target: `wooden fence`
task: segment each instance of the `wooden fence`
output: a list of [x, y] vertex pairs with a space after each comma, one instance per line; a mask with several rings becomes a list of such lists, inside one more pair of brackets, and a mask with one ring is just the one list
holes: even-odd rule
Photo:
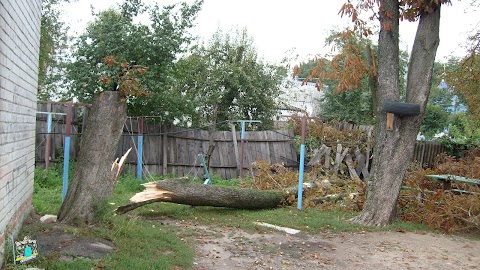
[[432, 168], [434, 164], [435, 159], [437, 155], [446, 152], [446, 147], [439, 142], [431, 141], [417, 141], [414, 152], [413, 161], [421, 164], [425, 168]]
[[[198, 154], [207, 152], [210, 138], [209, 132], [205, 130], [162, 126], [147, 122], [144, 126], [143, 139], [143, 169], [145, 176], [156, 175], [174, 174], [178, 176], [191, 175], [203, 176], [202, 164]], [[249, 131], [245, 132], [244, 165], [244, 170], [248, 170], [251, 163], [257, 160], [263, 160], [270, 163], [283, 163], [288, 167], [298, 167], [298, 152], [295, 146], [293, 130], [281, 130], [279, 131]], [[235, 139], [238, 150], [240, 146], [240, 132], [235, 132], [219, 131], [212, 134], [215, 146], [210, 162], [210, 172], [218, 175], [226, 179], [239, 177], [239, 166], [235, 152]], [[50, 161], [55, 162], [63, 162], [60, 158], [63, 152], [65, 128], [65, 118], [66, 106], [59, 104], [46, 104], [38, 103], [38, 112], [52, 112], [59, 113], [52, 115], [52, 139]], [[135, 172], [137, 164], [137, 153], [138, 125], [136, 119], [129, 119], [124, 128], [124, 132], [117, 151], [117, 156], [122, 156], [131, 146], [133, 149], [126, 161], [127, 171]], [[416, 145], [413, 160], [420, 163], [425, 167], [432, 167], [435, 157], [447, 149], [438, 142], [419, 141]], [[40, 166], [45, 165], [45, 153], [47, 126], [47, 114], [39, 113], [37, 119], [36, 151], [35, 158], [36, 164]], [[74, 107], [70, 155], [73, 160], [77, 158], [79, 147], [79, 138], [83, 121], [84, 111], [82, 107]], [[338, 128], [343, 130], [360, 129], [370, 133], [373, 129], [367, 126], [355, 126], [348, 124], [341, 124]], [[246, 176], [248, 171], [244, 171]]]
[[[158, 175], [173, 174], [179, 176], [203, 176], [203, 168], [201, 159], [198, 155], [207, 153], [211, 134], [205, 130], [163, 126], [145, 124], [143, 135], [143, 154], [144, 172], [148, 175]], [[262, 160], [272, 163], [283, 163], [289, 167], [298, 166], [297, 155], [293, 138], [293, 131], [261, 131], [245, 132], [244, 163], [245, 176], [251, 163], [257, 160]], [[237, 178], [239, 174], [239, 167], [234, 149], [236, 144], [240, 149], [240, 132], [235, 132], [221, 131], [217, 131], [212, 134], [215, 147], [210, 160], [210, 173], [219, 174], [223, 179]], [[135, 171], [137, 163], [137, 142], [138, 132], [136, 121], [131, 120], [132, 124], [127, 123], [116, 155], [121, 157], [131, 146], [133, 150], [126, 160], [128, 170]]]
[[[151, 123], [145, 123], [143, 131], [143, 171], [145, 176], [173, 174], [179, 176], [192, 175], [203, 177], [203, 168], [199, 154], [207, 152], [211, 135], [205, 130], [163, 126]], [[247, 175], [250, 164], [257, 160], [263, 160], [272, 163], [283, 163], [288, 167], [298, 166], [297, 157], [297, 152], [295, 148], [293, 131], [283, 130], [279, 131], [245, 131], [244, 164], [245, 175]], [[52, 112], [52, 126], [51, 135], [52, 139], [50, 155], [46, 157], [47, 120], [47, 114], [37, 113], [37, 126], [35, 160], [37, 166], [44, 166], [47, 157], [53, 163], [59, 163], [64, 162], [61, 158], [63, 154], [66, 112], [66, 106], [59, 104], [47, 104], [39, 103], [37, 107], [38, 112]], [[232, 132], [219, 131], [212, 134], [215, 147], [210, 160], [210, 173], [217, 174], [226, 179], [239, 177], [239, 166], [234, 150], [235, 142], [240, 149], [240, 132], [235, 132], [235, 137]], [[127, 171], [136, 172], [138, 139], [138, 124], [136, 119], [129, 119], [124, 127], [124, 132], [118, 147], [117, 156], [121, 156], [132, 146], [132, 150], [127, 159], [125, 167]], [[78, 153], [84, 112], [82, 107], [74, 107], [71, 139], [70, 158], [76, 160]]]

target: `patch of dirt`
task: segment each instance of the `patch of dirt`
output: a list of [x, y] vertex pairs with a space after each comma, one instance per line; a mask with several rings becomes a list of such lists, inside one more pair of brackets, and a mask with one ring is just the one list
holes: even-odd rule
[[193, 235], [196, 242], [196, 257], [193, 268], [197, 270], [274, 269], [433, 269], [437, 270], [446, 269], [477, 269], [480, 264], [480, 257], [477, 252], [480, 248], [480, 241], [461, 237], [429, 233], [393, 232], [377, 232], [310, 235], [303, 233], [292, 235], [267, 229], [261, 229], [266, 233], [250, 233], [234, 228], [210, 228], [187, 222], [173, 222], [173, 224], [196, 231]]
[[67, 260], [78, 258], [84, 258], [96, 260], [115, 252], [115, 248], [112, 242], [101, 238], [96, 237], [76, 236], [74, 231], [66, 226], [58, 223], [48, 224], [43, 224], [39, 221], [41, 216], [33, 214], [24, 222], [23, 231], [33, 239], [37, 240], [38, 247], [40, 256], [54, 259]]

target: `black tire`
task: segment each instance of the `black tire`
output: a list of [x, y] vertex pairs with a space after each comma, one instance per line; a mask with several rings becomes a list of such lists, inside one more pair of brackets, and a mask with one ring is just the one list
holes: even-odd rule
[[383, 111], [393, 113], [397, 115], [410, 116], [412, 116], [420, 114], [420, 105], [418, 104], [412, 103], [392, 102], [384, 102], [383, 105]]

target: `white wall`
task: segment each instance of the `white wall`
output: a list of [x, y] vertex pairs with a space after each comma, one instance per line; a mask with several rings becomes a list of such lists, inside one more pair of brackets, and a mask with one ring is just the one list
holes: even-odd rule
[[34, 157], [35, 143], [35, 122], [40, 30], [41, 4], [42, 0], [0, 0], [0, 7], [0, 266], [2, 265], [5, 242], [5, 238], [10, 236], [10, 232], [14, 232], [19, 228], [24, 217], [31, 208], [31, 201], [33, 190]]
[[[317, 90], [314, 82], [302, 83], [302, 81], [290, 79], [288, 85], [281, 91], [283, 92], [279, 97], [279, 101], [289, 105], [305, 112], [311, 117], [316, 116], [320, 113], [320, 104], [319, 99], [323, 97], [323, 92]], [[291, 115], [293, 112], [282, 110], [282, 115], [287, 116]], [[304, 113], [299, 112], [298, 114], [303, 115]]]

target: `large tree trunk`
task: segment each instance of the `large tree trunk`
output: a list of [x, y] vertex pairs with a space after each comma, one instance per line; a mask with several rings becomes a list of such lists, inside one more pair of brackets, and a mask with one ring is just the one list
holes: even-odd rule
[[265, 209], [278, 207], [287, 198], [288, 194], [282, 191], [268, 190], [257, 190], [229, 187], [206, 185], [195, 182], [188, 178], [178, 178], [143, 184], [147, 189], [131, 198], [132, 204], [127, 205], [117, 208], [116, 212], [121, 213], [127, 212], [144, 205], [160, 201], [197, 206], [203, 206], [226, 207], [240, 209]]
[[382, 226], [391, 223], [395, 215], [396, 205], [405, 172], [413, 154], [416, 138], [420, 128], [431, 84], [432, 71], [439, 39], [440, 5], [433, 13], [421, 15], [410, 59], [408, 74], [406, 102], [420, 104], [420, 115], [412, 116], [403, 116], [395, 115], [393, 131], [387, 131], [386, 126], [386, 113], [382, 111], [382, 104], [386, 101], [400, 101], [399, 92], [399, 47], [398, 41], [399, 25], [399, 9], [397, 0], [381, 0], [380, 12], [381, 30], [379, 36], [378, 78], [379, 88], [376, 98], [378, 106], [376, 114], [377, 118], [376, 127], [374, 157], [371, 173], [368, 180], [367, 197], [362, 211], [359, 216], [352, 219], [353, 222], [369, 225]]
[[117, 170], [111, 171], [112, 164], [122, 132], [126, 117], [126, 104], [121, 99], [118, 92], [107, 91], [99, 94], [96, 99], [89, 113], [88, 119], [81, 140], [81, 145], [78, 159], [66, 197], [62, 205], [58, 215], [58, 221], [73, 225], [90, 224], [96, 222], [94, 218], [96, 207], [103, 203], [105, 199], [111, 195], [116, 179]]

